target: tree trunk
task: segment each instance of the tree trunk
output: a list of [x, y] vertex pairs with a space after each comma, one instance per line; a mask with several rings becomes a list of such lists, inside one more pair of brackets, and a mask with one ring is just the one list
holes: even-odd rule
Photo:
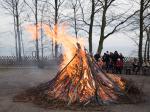
[[92, 9], [90, 19], [89, 33], [89, 40], [88, 38], [89, 44], [89, 52], [92, 53], [92, 37], [93, 29], [94, 17], [95, 13], [94, 15], [95, 11], [95, 2], [96, 1], [92, 0]]
[[147, 51], [147, 60], [150, 60], [150, 38], [149, 38]]
[[147, 37], [144, 50], [144, 60], [146, 60], [146, 59], [147, 55], [146, 57], [147, 53], [148, 43], [148, 37]]
[[55, 56], [54, 51], [54, 40], [52, 38], [52, 56], [54, 57]]
[[20, 30], [19, 18], [18, 9], [18, 4], [16, 4], [16, 20], [17, 30], [18, 44], [18, 57], [19, 63], [21, 60], [21, 43]]
[[43, 22], [44, 14], [45, 4], [46, 6], [47, 2], [46, 0], [46, 4], [45, 3], [42, 7], [41, 14], [42, 12], [41, 19], [41, 52], [42, 60], [43, 60], [44, 53], [44, 49], [43, 46], [44, 48], [43, 39], [44, 38], [43, 31]]
[[73, 7], [74, 13], [74, 19], [75, 29], [75, 33], [76, 39], [78, 37], [77, 35], [78, 31], [77, 33], [77, 27], [76, 14], [76, 7], [74, 6], [73, 5], [74, 9]]
[[103, 47], [103, 43], [105, 38], [104, 34], [106, 25], [106, 18], [107, 4], [107, 0], [105, 2], [105, 6], [103, 8], [102, 23], [101, 30], [100, 39], [97, 52], [101, 54]]
[[16, 27], [15, 22], [16, 24], [15, 15], [14, 18], [14, 27], [15, 39], [15, 45], [16, 57], [18, 61], [18, 47], [17, 36], [16, 31]]
[[101, 36], [100, 39], [98, 49], [98, 51], [96, 51], [100, 54], [101, 54], [103, 47], [104, 37]]
[[[55, 54], [54, 51], [54, 39], [52, 38], [50, 42], [51, 44], [51, 52], [54, 59]], [[51, 27], [51, 24], [49, 19], [49, 27]]]
[[37, 10], [37, 0], [35, 0], [35, 16], [36, 24], [35, 22], [36, 28], [36, 56], [38, 63], [39, 61], [39, 51], [38, 38], [38, 25], [37, 27], [38, 23]]
[[[24, 47], [23, 38], [22, 34], [22, 30], [20, 30], [20, 34], [22, 47], [22, 52], [23, 56], [25, 56]], [[20, 29], [21, 29], [21, 28], [20, 27]]]
[[[55, 25], [54, 29], [55, 33], [55, 38], [57, 38], [58, 26], [58, 0], [55, 0]], [[56, 40], [55, 42], [55, 58], [59, 57], [58, 56], [58, 45]]]
[[55, 42], [55, 58], [59, 57], [58, 56], [58, 45], [56, 40]]
[[143, 37], [143, 19], [144, 5], [144, 0], [141, 0], [140, 3], [140, 32], [139, 45], [138, 55], [139, 61], [139, 65], [142, 66], [143, 59], [142, 58], [142, 51]]
[[14, 25], [15, 40], [15, 45], [16, 57], [18, 61], [18, 45], [17, 38], [16, 27], [15, 23], [16, 25], [16, 21], [15, 10], [14, 0], [12, 0], [13, 8], [13, 17], [14, 21], [13, 19], [14, 23], [13, 25]]
[[43, 60], [43, 29], [42, 31], [43, 26], [42, 17], [41, 20], [41, 55]]
[[150, 60], [149, 56], [150, 58], [150, 27], [147, 31], [148, 44], [147, 47], [147, 60]]

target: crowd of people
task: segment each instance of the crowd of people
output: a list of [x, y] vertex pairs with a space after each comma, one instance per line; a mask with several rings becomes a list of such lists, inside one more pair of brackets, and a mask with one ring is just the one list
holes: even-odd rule
[[116, 50], [113, 54], [113, 52], [106, 51], [103, 56], [99, 56], [101, 55], [98, 53], [95, 54], [94, 57], [100, 67], [101, 66], [105, 71], [106, 69], [106, 72], [116, 73], [121, 74], [123, 69], [124, 61], [124, 55], [123, 57], [122, 53], [118, 53]]

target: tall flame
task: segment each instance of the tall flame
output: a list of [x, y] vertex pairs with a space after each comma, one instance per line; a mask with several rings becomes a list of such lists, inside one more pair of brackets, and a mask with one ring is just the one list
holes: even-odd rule
[[[52, 85], [50, 91], [48, 91], [48, 95], [61, 100], [68, 101], [69, 104], [75, 102], [79, 100], [79, 102], [86, 102], [91, 99], [95, 97], [100, 99], [105, 102], [106, 101], [111, 101], [116, 100], [118, 99], [118, 95], [117, 93], [126, 91], [125, 90], [125, 83], [126, 82], [122, 81], [122, 78], [116, 75], [112, 74], [106, 74], [101, 71], [98, 66], [94, 61], [92, 57], [87, 54], [84, 50], [84, 44], [85, 40], [82, 38], [78, 38], [78, 39], [72, 36], [67, 33], [66, 26], [65, 24], [61, 26], [54, 26], [54, 28], [50, 28], [49, 25], [43, 24], [42, 27], [44, 30], [46, 35], [50, 38], [63, 46], [63, 60], [61, 64], [61, 67], [63, 72], [61, 72], [53, 79], [51, 83]], [[35, 37], [35, 26], [28, 26], [28, 30], [32, 33], [32, 37]], [[41, 25], [38, 24], [39, 29]], [[65, 67], [63, 66], [68, 65]]]
[[36, 35], [36, 26], [34, 25], [30, 25], [26, 26], [27, 31], [31, 34], [33, 40], [36, 40], [36, 38], [40, 39], [39, 38], [40, 33], [39, 31], [41, 28], [42, 25], [42, 28], [47, 36], [48, 37], [50, 38], [59, 44], [61, 44], [63, 47], [63, 58], [64, 60], [61, 66], [62, 68], [72, 59], [76, 52], [77, 47], [77, 43], [81, 43], [80, 44], [83, 50], [84, 48], [84, 43], [85, 39], [81, 38], [78, 38], [78, 39], [68, 34], [66, 29], [67, 25], [66, 24], [62, 24], [64, 25], [58, 27], [58, 25], [55, 25], [52, 29], [49, 25], [43, 24], [38, 23], [37, 25], [37, 29], [38, 29], [37, 33], [38, 37], [37, 38]]
[[57, 26], [54, 26], [54, 30], [52, 31], [49, 26], [44, 24], [43, 27], [44, 30], [47, 36], [51, 38], [59, 44], [62, 44], [64, 52], [62, 53], [64, 53], [63, 57], [64, 55], [63, 59], [64, 59], [63, 64], [62, 68], [63, 67], [72, 59], [76, 52], [77, 47], [77, 43], [81, 43], [80, 44], [83, 50], [84, 46], [84, 42], [83, 38], [78, 38], [78, 39], [68, 34], [70, 33], [67, 33], [66, 28], [66, 27], [67, 26], [63, 25], [60, 27], [58, 28], [60, 29], [57, 28], [58, 31], [55, 31], [55, 27]]

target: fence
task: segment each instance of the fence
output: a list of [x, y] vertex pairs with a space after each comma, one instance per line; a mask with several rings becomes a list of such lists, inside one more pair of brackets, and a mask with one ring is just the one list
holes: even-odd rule
[[[42, 59], [40, 56], [40, 62], [38, 62], [35, 56], [26, 56], [22, 57], [22, 60], [20, 61], [17, 60], [16, 56], [0, 56], [0, 63], [1, 67], [3, 65], [10, 65], [11, 66], [16, 65], [20, 65], [18, 66], [23, 65], [33, 65], [31, 66], [36, 65], [39, 63], [43, 63], [41, 64], [48, 65], [54, 63], [55, 60], [53, 60], [55, 59], [49, 56], [44, 56]], [[125, 57], [124, 60], [126, 62], [130, 62], [128, 61], [133, 60], [133, 57]]]
[[7, 65], [8, 66], [13, 66], [20, 65], [18, 66], [25, 65], [23, 66], [28, 65], [26, 66], [30, 65], [33, 66], [38, 64], [38, 63], [46, 65], [50, 65], [51, 64], [55, 61], [52, 57], [46, 56], [45, 55], [42, 59], [40, 56], [40, 61], [38, 62], [37, 58], [33, 56], [26, 56], [22, 57], [21, 61], [18, 61], [16, 57], [17, 56], [0, 56], [0, 65], [3, 66]]
[[[39, 62], [35, 56], [26, 56], [22, 57], [22, 60], [20, 61], [19, 62], [15, 56], [0, 56], [0, 64], [1, 68], [2, 66], [6, 67], [11, 66], [16, 66], [20, 67], [29, 66], [36, 66], [38, 65], [42, 67], [44, 66], [42, 65], [47, 66], [53, 65], [53, 66], [57, 64], [58, 60], [57, 61], [53, 58], [49, 56], [44, 56], [42, 59], [40, 56], [40, 60]], [[132, 73], [128, 73], [126, 72], [131, 72], [132, 65], [131, 62], [134, 58], [135, 57], [125, 57], [124, 60], [124, 73], [126, 74], [130, 74]], [[149, 69], [143, 72], [146, 74], [146, 71], [148, 74], [150, 70]]]

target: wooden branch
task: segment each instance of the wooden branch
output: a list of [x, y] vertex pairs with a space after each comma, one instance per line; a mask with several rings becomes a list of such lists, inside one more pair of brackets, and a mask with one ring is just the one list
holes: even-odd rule
[[100, 0], [96, 0], [100, 3], [101, 3], [102, 6], [104, 6], [104, 3]]
[[[111, 1], [107, 4], [106, 9], [108, 9], [115, 0], [110, 0]], [[107, 0], [107, 1], [108, 1], [108, 0]]]
[[13, 5], [12, 4], [8, 4], [6, 1], [5, 1], [1, 2], [1, 4], [2, 8], [7, 10], [10, 14], [14, 15], [13, 12]]
[[83, 31], [85, 31], [88, 35], [89, 32], [86, 30], [82, 28], [76, 28]]
[[79, 3], [82, 15], [82, 20], [85, 24], [89, 26], [90, 24], [85, 21], [84, 13], [83, 8], [80, 1], [79, 2]]
[[33, 9], [26, 1], [27, 0], [24, 0], [24, 2], [31, 10], [34, 15], [35, 15], [35, 11]]
[[98, 13], [103, 7], [98, 8], [97, 10], [95, 10], [94, 14]]
[[148, 13], [148, 14], [144, 16], [144, 19], [148, 17], [149, 17], [149, 20], [150, 18], [149, 15], [150, 17], [150, 13]]
[[59, 0], [58, 7], [58, 11], [61, 6], [65, 1], [66, 0], [61, 0], [63, 1]]
[[126, 22], [138, 12], [140, 10], [136, 11], [131, 15], [128, 17], [123, 21], [116, 25], [112, 31], [105, 36], [104, 37], [105, 39], [114, 33], [117, 29], [117, 28]]
[[148, 0], [147, 1], [145, 0], [144, 7], [143, 11], [144, 10], [145, 10], [150, 7], [150, 1]]
[[24, 10], [23, 12], [24, 6], [25, 4], [22, 2], [19, 7], [20, 7], [20, 10], [18, 15], [20, 16], [20, 14], [24, 12]]
[[128, 37], [138, 46], [138, 42], [132, 37], [128, 35], [129, 34], [125, 32], [121, 32], [124, 34]]
[[129, 12], [132, 7], [131, 7], [124, 12], [115, 16], [112, 17], [114, 18], [111, 18], [110, 22], [108, 19], [109, 23], [108, 21], [106, 25], [108, 25], [112, 23], [112, 22], [117, 20], [123, 17], [123, 15], [124, 15]]

